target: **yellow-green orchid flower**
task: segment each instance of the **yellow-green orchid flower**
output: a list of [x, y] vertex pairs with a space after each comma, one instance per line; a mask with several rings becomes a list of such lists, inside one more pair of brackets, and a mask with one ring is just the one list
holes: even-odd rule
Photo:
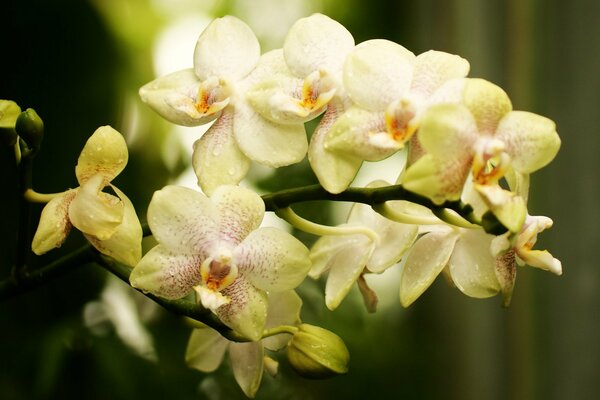
[[[193, 330], [187, 347], [185, 359], [188, 366], [203, 372], [208, 373], [215, 371], [223, 361], [226, 352], [229, 352], [230, 364], [236, 381], [247, 397], [254, 398], [259, 388], [265, 368], [272, 373], [276, 373], [277, 365], [276, 361], [265, 355], [264, 348], [273, 351], [277, 351], [285, 347], [291, 339], [291, 335], [284, 333], [265, 338], [259, 341], [240, 343], [230, 341], [221, 336], [218, 332], [207, 326], [200, 326]], [[282, 325], [295, 326], [300, 324], [300, 309], [303, 302], [294, 290], [268, 294], [268, 301], [267, 320], [265, 324], [266, 329], [277, 327]]]
[[[134, 266], [141, 259], [141, 250], [142, 230], [133, 205], [124, 193], [110, 183], [126, 166], [128, 159], [127, 147], [123, 136], [110, 126], [104, 126], [97, 129], [86, 143], [79, 157], [75, 171], [80, 187], [68, 190], [55, 196], [44, 208], [32, 244], [33, 252], [39, 255], [62, 245], [72, 226], [83, 232], [88, 241], [102, 253], [130, 266]], [[103, 192], [104, 187], [110, 187], [118, 196]]]
[[265, 206], [259, 195], [247, 189], [231, 185], [225, 185], [217, 188], [210, 198], [199, 192], [184, 187], [168, 186], [155, 193], [148, 208], [148, 223], [158, 244], [146, 254], [132, 272], [130, 279], [132, 286], [168, 299], [179, 299], [195, 291], [202, 305], [215, 313], [223, 323], [252, 340], [257, 340], [261, 337], [265, 323], [267, 304], [265, 291], [274, 292], [292, 289], [299, 285], [307, 274], [310, 267], [307, 248], [289, 233], [270, 227], [259, 228], [265, 212]]

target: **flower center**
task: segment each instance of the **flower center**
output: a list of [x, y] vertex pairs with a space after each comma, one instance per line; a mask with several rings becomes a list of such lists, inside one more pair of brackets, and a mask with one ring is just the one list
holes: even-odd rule
[[298, 104], [301, 107], [308, 110], [318, 110], [325, 106], [335, 94], [335, 88], [325, 72], [314, 71], [304, 79]]
[[199, 113], [207, 115], [213, 114], [223, 109], [229, 102], [229, 98], [230, 94], [225, 81], [219, 79], [215, 77], [211, 77], [201, 83], [196, 98], [194, 105], [195, 108]]
[[390, 105], [385, 112], [385, 122], [386, 130], [393, 140], [400, 144], [404, 143], [411, 138], [417, 128], [416, 113], [416, 109], [413, 103], [407, 99], [402, 99], [390, 104]]
[[504, 143], [496, 139], [485, 139], [480, 141], [475, 145], [476, 149], [472, 165], [472, 171], [474, 182], [484, 185], [497, 183], [505, 174], [510, 164], [510, 156], [504, 150], [505, 148]]
[[236, 266], [230, 263], [228, 258], [222, 257], [221, 259], [217, 260], [210, 258], [206, 259], [201, 265], [200, 270], [202, 282], [204, 286], [213, 291], [221, 291], [231, 284], [236, 278], [238, 274], [238, 271]]

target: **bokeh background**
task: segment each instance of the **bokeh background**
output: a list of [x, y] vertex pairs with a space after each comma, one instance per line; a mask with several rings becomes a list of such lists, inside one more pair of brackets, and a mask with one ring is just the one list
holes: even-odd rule
[[[83, 144], [98, 126], [110, 124], [127, 136], [131, 162], [115, 183], [133, 199], [142, 218], [153, 191], [187, 173], [188, 155], [186, 148], [202, 131], [175, 130], [139, 103], [137, 88], [157, 76], [191, 65], [194, 40], [211, 18], [231, 13], [243, 19], [255, 30], [266, 50], [281, 46], [283, 36], [295, 19], [320, 11], [343, 23], [359, 41], [387, 37], [418, 53], [432, 48], [459, 54], [471, 61], [471, 76], [485, 78], [506, 88], [516, 109], [529, 110], [555, 119], [564, 145], [552, 165], [534, 175], [529, 211], [554, 218], [554, 227], [540, 236], [538, 248], [548, 248], [564, 263], [562, 278], [530, 268], [520, 268], [511, 308], [502, 310], [499, 299], [477, 300], [467, 298], [441, 280], [408, 309], [400, 308], [393, 273], [381, 284], [381, 308], [376, 315], [367, 314], [356, 291], [333, 313], [322, 307], [322, 283], [308, 282], [299, 289], [305, 300], [303, 320], [330, 328], [344, 338], [352, 354], [349, 374], [326, 381], [309, 381], [296, 377], [282, 358], [279, 377], [264, 376], [258, 399], [401, 398], [438, 399], [593, 399], [600, 393], [600, 270], [597, 251], [600, 246], [600, 189], [598, 169], [600, 111], [600, 2], [589, 0], [368, 0], [196, 0], [63, 0], [59, 2], [3, 0], [0, 22], [0, 98], [16, 100], [23, 108], [34, 107], [46, 123], [46, 139], [35, 163], [34, 184], [39, 192], [55, 192], [76, 186], [74, 166]], [[182, 358], [191, 326], [134, 295], [125, 285], [111, 279], [96, 265], [87, 265], [29, 293], [0, 303], [0, 399], [5, 399], [244, 398], [226, 364], [209, 376], [187, 368]], [[0, 149], [1, 211], [0, 278], [7, 277], [14, 258], [18, 206], [11, 150]], [[315, 181], [304, 163], [277, 173], [256, 169], [254, 181], [263, 190]], [[75, 231], [60, 250], [30, 261], [35, 268], [84, 243]], [[312, 204], [300, 211], [314, 219], [332, 222], [336, 210]]]

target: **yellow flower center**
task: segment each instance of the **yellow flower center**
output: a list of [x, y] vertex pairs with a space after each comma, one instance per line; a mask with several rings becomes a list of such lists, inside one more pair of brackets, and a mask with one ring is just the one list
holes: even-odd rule
[[416, 113], [416, 109], [413, 103], [405, 98], [391, 104], [385, 112], [385, 122], [386, 130], [392, 139], [398, 143], [402, 144], [409, 140], [417, 129]]
[[202, 282], [204, 286], [213, 291], [221, 291], [231, 284], [236, 278], [238, 274], [238, 271], [236, 266], [230, 263], [228, 258], [223, 257], [219, 261], [211, 258], [206, 259], [201, 265], [200, 270]]

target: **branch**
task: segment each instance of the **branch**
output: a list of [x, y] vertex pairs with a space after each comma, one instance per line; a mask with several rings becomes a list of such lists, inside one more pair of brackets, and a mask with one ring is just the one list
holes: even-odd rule
[[447, 209], [451, 209], [468, 221], [479, 225], [482, 223], [474, 216], [472, 208], [468, 205], [459, 201], [447, 201], [441, 204], [436, 204], [426, 197], [418, 195], [405, 189], [400, 185], [392, 185], [384, 187], [372, 188], [357, 188], [351, 187], [338, 194], [332, 194], [327, 191], [319, 184], [284, 190], [262, 196], [267, 211], [276, 211], [280, 209], [288, 207], [292, 204], [300, 202], [323, 200], [353, 202], [368, 204], [372, 206], [395, 200], [403, 200], [422, 205], [430, 209], [435, 213]]

